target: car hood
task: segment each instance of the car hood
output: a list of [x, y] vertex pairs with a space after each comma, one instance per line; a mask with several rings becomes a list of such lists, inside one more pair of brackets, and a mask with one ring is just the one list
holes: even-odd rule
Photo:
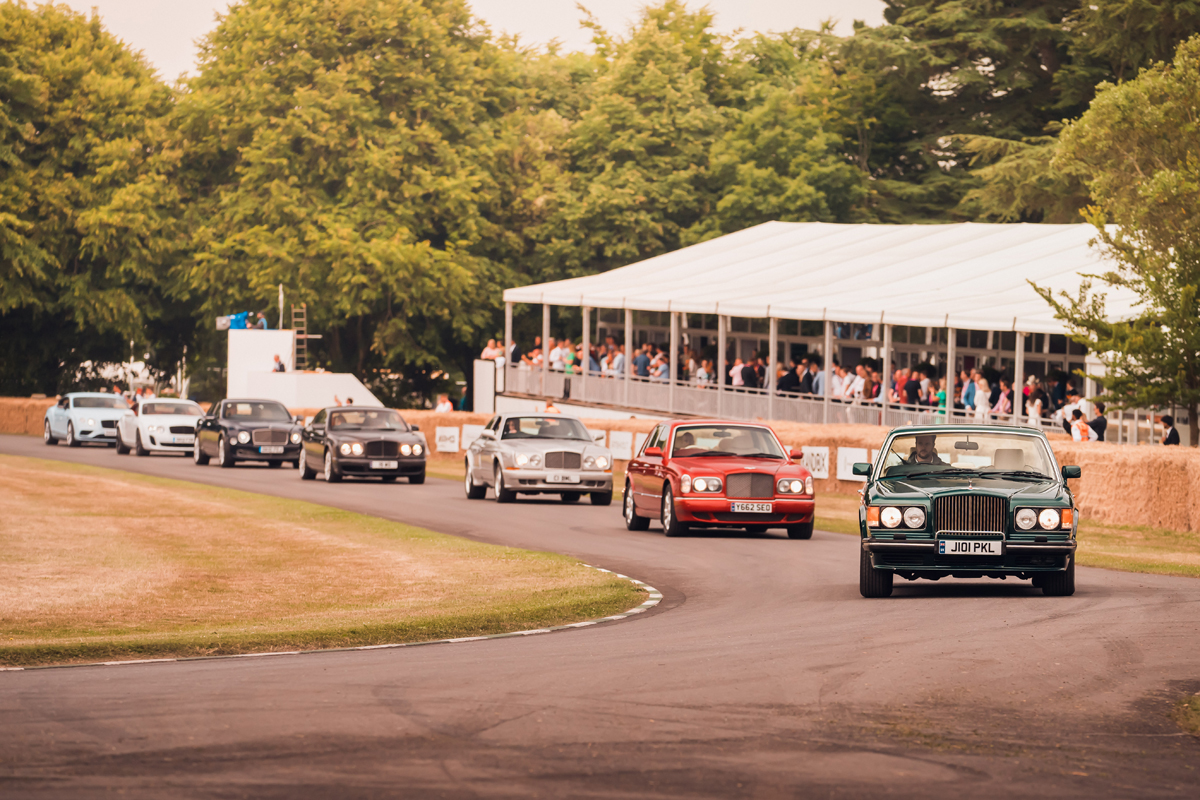
[[1065, 493], [1060, 483], [1050, 478], [1042, 480], [1020, 480], [976, 475], [978, 476], [951, 476], [911, 480], [903, 478], [885, 479], [875, 482], [871, 487], [872, 502], [898, 502], [969, 493], [997, 496], [1028, 501], [1046, 501], [1063, 499]]
[[225, 419], [221, 421], [229, 426], [234, 428], [247, 430], [264, 429], [285, 429], [289, 430], [301, 427], [295, 421], [275, 420], [247, 420]]
[[417, 431], [395, 431], [366, 429], [368, 430], [335, 430], [326, 434], [327, 438], [334, 439], [344, 439], [356, 441], [395, 441], [403, 443], [424, 443], [425, 439], [422, 433]]
[[131, 412], [127, 409], [103, 408], [71, 408], [70, 413], [79, 417], [98, 419], [118, 419]]
[[677, 468], [686, 470], [690, 473], [695, 472], [710, 472], [716, 474], [724, 474], [744, 472], [754, 472], [773, 475], [787, 468], [802, 469], [801, 465], [789, 461], [763, 458], [747, 458], [735, 456], [705, 456], [703, 457], [678, 457], [671, 459], [671, 463]]
[[561, 451], [581, 453], [594, 453], [603, 452], [608, 449], [597, 444], [580, 440], [564, 439], [509, 439], [500, 441], [501, 446], [514, 452], [539, 453], [554, 451]]
[[139, 417], [139, 422], [149, 425], [174, 426], [186, 426], [194, 428], [202, 418], [188, 415], [172, 415], [156, 414], [154, 415], [145, 415]]

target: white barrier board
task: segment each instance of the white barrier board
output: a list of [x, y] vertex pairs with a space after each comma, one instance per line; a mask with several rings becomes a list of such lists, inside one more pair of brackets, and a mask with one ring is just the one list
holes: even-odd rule
[[609, 440], [609, 445], [612, 455], [615, 460], [631, 460], [633, 452], [633, 433], [622, 431], [610, 431]]
[[867, 476], [857, 476], [853, 474], [853, 463], [868, 462], [869, 457], [867, 448], [860, 448], [838, 447], [837, 478], [841, 480], [865, 482]]
[[829, 447], [802, 446], [802, 463], [815, 479], [827, 479], [829, 475]]
[[461, 447], [464, 451], [480, 436], [485, 427], [484, 425], [463, 424], [462, 429], [462, 434], [460, 442]]
[[435, 432], [436, 440], [436, 452], [455, 453], [459, 452], [459, 440], [460, 442], [459, 428], [455, 427], [437, 427]]

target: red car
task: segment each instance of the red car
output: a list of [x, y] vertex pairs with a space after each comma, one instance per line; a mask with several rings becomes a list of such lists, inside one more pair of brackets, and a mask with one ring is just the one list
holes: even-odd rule
[[628, 530], [646, 530], [651, 518], [659, 518], [667, 536], [683, 536], [691, 528], [741, 528], [757, 533], [770, 528], [784, 528], [792, 539], [811, 539], [814, 521], [813, 478], [806, 468], [793, 461], [801, 457], [798, 451], [786, 449], [769, 426], [751, 423], [720, 421], [675, 420], [660, 423], [643, 444], [641, 451], [627, 466], [623, 510]]

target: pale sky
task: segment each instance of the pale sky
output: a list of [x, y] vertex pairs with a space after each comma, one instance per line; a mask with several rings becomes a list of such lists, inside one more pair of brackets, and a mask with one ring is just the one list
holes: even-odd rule
[[[195, 41], [214, 26], [214, 15], [227, 9], [228, 0], [57, 0], [88, 15], [94, 7], [102, 18], [106, 28], [133, 48], [141, 51], [169, 82], [194, 68]], [[716, 27], [727, 33], [739, 28], [747, 32], [781, 31], [799, 27], [816, 28], [825, 18], [839, 20], [839, 33], [849, 33], [855, 18], [873, 25], [881, 24], [884, 5], [880, 0], [712, 0], [688, 3], [693, 6], [708, 5], [716, 14]], [[569, 49], [587, 49], [591, 33], [578, 26], [582, 15], [576, 7], [576, 0], [469, 0], [475, 14], [485, 20], [495, 31], [518, 34], [523, 42], [540, 44], [557, 38]], [[623, 33], [646, 0], [583, 0], [584, 4], [609, 31]]]

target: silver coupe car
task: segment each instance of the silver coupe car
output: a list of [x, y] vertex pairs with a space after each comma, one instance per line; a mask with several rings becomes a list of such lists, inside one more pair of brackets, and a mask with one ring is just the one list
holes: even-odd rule
[[563, 502], [575, 502], [587, 493], [593, 505], [611, 505], [613, 495], [612, 456], [610, 449], [595, 443], [583, 423], [577, 418], [556, 414], [516, 414], [496, 414], [466, 452], [465, 494], [471, 499], [484, 499], [489, 486], [493, 488], [497, 502], [511, 502], [519, 494], [559, 494]]

